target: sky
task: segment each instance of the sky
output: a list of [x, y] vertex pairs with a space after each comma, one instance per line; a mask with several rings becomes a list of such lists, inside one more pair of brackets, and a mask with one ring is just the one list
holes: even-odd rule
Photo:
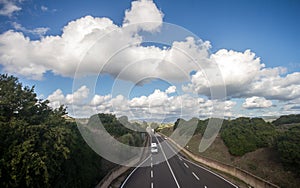
[[119, 116], [125, 115], [132, 119], [155, 121], [173, 121], [180, 117], [187, 119], [194, 117], [206, 118], [214, 115], [234, 118], [242, 116], [261, 117], [300, 113], [300, 0], [212, 0], [208, 1], [200, 0], [175, 1], [167, 0], [140, 0], [134, 1], [122, 0], [52, 1], [42, 0], [0, 0], [0, 72], [17, 76], [24, 85], [34, 86], [39, 98], [49, 100], [51, 107], [55, 108], [63, 104], [67, 106], [69, 114], [74, 117], [87, 117], [96, 113], [113, 113]]

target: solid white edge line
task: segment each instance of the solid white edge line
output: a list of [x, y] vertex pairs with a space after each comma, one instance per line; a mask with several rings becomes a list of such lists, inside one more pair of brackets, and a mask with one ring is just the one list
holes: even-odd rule
[[[227, 182], [233, 186], [237, 188], [239, 187], [228, 180], [218, 174], [217, 174], [213, 172], [208, 169], [206, 169], [206, 168], [199, 165], [195, 163], [194, 162], [184, 158], [181, 158], [184, 160], [197, 166], [213, 174], [218, 177]], [[177, 151], [177, 153], [176, 153], [172, 147], [173, 146], [170, 146], [168, 142], [166, 142], [169, 148], [175, 153], [179, 156]]]
[[151, 155], [150, 155], [143, 161], [130, 173], [122, 184], [120, 188], [124, 188], [123, 187], [134, 172], [143, 164], [149, 159]]
[[183, 159], [190, 163], [196, 166], [198, 166], [198, 167], [203, 169], [213, 174], [223, 180], [235, 187], [237, 188], [239, 187], [228, 180], [218, 174], [217, 174], [213, 172], [208, 169], [206, 169], [206, 168], [199, 165], [193, 162], [186, 159]]
[[174, 180], [175, 180], [175, 182], [178, 188], [180, 188], [180, 187], [177, 180], [171, 167], [164, 152], [164, 150], [163, 150], [161, 145], [156, 135], [155, 137], [159, 145], [166, 160], [166, 162], [169, 168]]
[[185, 163], [184, 164], [186, 168], [188, 168], [190, 167]]
[[198, 176], [193, 172], [192, 173], [197, 180], [200, 180]]

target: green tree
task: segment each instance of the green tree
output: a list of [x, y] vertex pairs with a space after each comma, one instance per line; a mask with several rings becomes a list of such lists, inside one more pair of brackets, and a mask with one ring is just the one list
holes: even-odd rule
[[[63, 117], [66, 113], [66, 109], [62, 106], [57, 109], [51, 109], [48, 105], [48, 101], [37, 100], [34, 88], [23, 87], [16, 77], [5, 75], [0, 75], [0, 187], [93, 187], [106, 174], [108, 169], [101, 167], [104, 160], [93, 151], [89, 147], [82, 138], [77, 128], [75, 123], [69, 122]], [[110, 168], [115, 165], [108, 165], [109, 163], [105, 164]]]
[[296, 127], [282, 133], [281, 134], [277, 139], [276, 142], [276, 148], [280, 156], [280, 158], [284, 166], [288, 169], [292, 170], [298, 174], [296, 175], [300, 175], [300, 143], [300, 127]]
[[221, 136], [229, 150], [230, 153], [234, 155], [241, 156], [247, 153], [255, 150], [259, 148], [271, 146], [273, 145], [276, 136], [276, 132], [274, 127], [270, 123], [266, 123], [263, 119], [259, 118], [248, 118], [242, 117], [234, 120], [228, 121], [224, 121], [224, 125], [221, 130]]
[[300, 114], [290, 114], [292, 115], [287, 115], [279, 116], [281, 117], [276, 120], [272, 122], [273, 124], [279, 126], [277, 125], [289, 124], [296, 123], [300, 123]]

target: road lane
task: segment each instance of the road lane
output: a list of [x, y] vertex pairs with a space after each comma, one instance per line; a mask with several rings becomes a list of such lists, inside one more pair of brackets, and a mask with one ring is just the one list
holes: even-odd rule
[[[140, 165], [144, 167], [140, 167], [136, 168], [134, 172], [127, 177], [126, 181], [122, 184], [121, 188], [132, 188], [151, 187], [155, 188], [160, 187], [168, 187], [173, 188], [177, 187], [176, 182], [175, 182], [171, 172], [161, 150], [162, 149], [160, 149], [158, 154], [150, 154], [149, 158], [142, 164]], [[152, 142], [154, 142], [158, 144], [158, 139], [157, 141], [155, 137], [152, 137]], [[152, 172], [153, 177], [151, 177], [151, 170]]]
[[[160, 188], [164, 188], [166, 187], [171, 188], [175, 187], [185, 188], [185, 187], [189, 188], [193, 187], [210, 188], [220, 187], [225, 188], [229, 188], [238, 187], [233, 184], [219, 175], [212, 172], [201, 166], [190, 161], [180, 154], [176, 154], [175, 150], [168, 140], [164, 140], [161, 136], [157, 135], [153, 135], [151, 140], [159, 145], [159, 150], [158, 154], [150, 155], [148, 159], [144, 162], [143, 166], [147, 167], [138, 167], [127, 179], [122, 186], [128, 188], [138, 188], [143, 187]], [[168, 158], [167, 162], [165, 158]]]

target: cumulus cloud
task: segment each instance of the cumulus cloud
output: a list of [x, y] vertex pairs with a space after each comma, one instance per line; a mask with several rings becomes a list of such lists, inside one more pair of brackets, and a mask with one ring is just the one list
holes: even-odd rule
[[[46, 36], [38, 40], [33, 41], [26, 37], [20, 32], [8, 31], [0, 35], [0, 62], [3, 66], [5, 71], [25, 76], [34, 79], [41, 79], [47, 70], [59, 75], [73, 77], [80, 62], [80, 66], [75, 75], [80, 76], [90, 74], [107, 73], [113, 76], [117, 76], [121, 79], [136, 82], [142, 77], [149, 77], [160, 78], [173, 81], [185, 81], [189, 80], [189, 73], [194, 70], [199, 68], [202, 59], [207, 59], [210, 46], [209, 42], [207, 42], [189, 37], [182, 41], [174, 41], [171, 47], [166, 49], [161, 49], [155, 46], [143, 46], [141, 37], [136, 32], [133, 36], [132, 30], [116, 26], [109, 18], [96, 18], [87, 16], [71, 22], [63, 28], [62, 36]], [[15, 23], [16, 28], [20, 30], [27, 30], [21, 26]], [[198, 62], [193, 61], [197, 58]], [[100, 38], [101, 42], [97, 42]]]
[[[169, 116], [181, 114], [185, 116], [210, 115], [214, 109], [228, 109], [227, 115], [232, 116], [231, 110], [237, 103], [230, 101], [217, 101], [210, 98], [212, 87], [218, 88], [224, 84], [229, 98], [247, 98], [243, 106], [247, 108], [264, 108], [273, 103], [269, 100], [290, 101], [296, 101], [300, 96], [300, 73], [296, 72], [287, 74], [285, 68], [281, 67], [267, 68], [255, 54], [250, 50], [239, 52], [231, 50], [222, 49], [213, 54], [210, 53], [211, 45], [209, 41], [203, 41], [192, 36], [176, 41], [172, 41], [169, 47], [161, 48], [154, 45], [147, 46], [143, 44], [144, 38], [141, 33], [154, 33], [159, 32], [163, 23], [163, 14], [151, 0], [139, 0], [131, 2], [131, 8], [125, 11], [125, 15], [122, 25], [116, 25], [111, 19], [86, 16], [70, 22], [62, 29], [62, 34], [54, 36], [50, 35], [44, 36], [49, 28], [38, 28], [30, 30], [15, 22], [13, 24], [15, 30], [10, 30], [0, 34], [0, 62], [4, 72], [20, 75], [33, 79], [42, 79], [44, 74], [48, 71], [67, 77], [104, 74], [108, 74], [119, 79], [142, 84], [141, 77], [148, 81], [152, 78], [158, 78], [171, 82], [187, 83], [182, 87], [182, 91], [195, 93], [201, 96], [206, 95], [208, 99], [188, 95], [174, 96], [169, 95], [179, 90], [175, 86], [171, 86], [165, 91], [155, 90], [151, 95], [128, 99], [121, 95], [114, 97], [110, 95], [96, 95], [89, 98], [89, 88], [83, 87], [71, 94], [64, 95], [61, 90], [57, 90], [48, 97], [53, 107], [63, 104], [71, 105], [84, 115], [99, 111], [104, 112], [113, 112], [120, 115], [126, 115], [129, 111], [133, 117], [159, 117], [164, 116], [163, 112]], [[1, 15], [10, 15], [22, 9], [12, 1], [0, 0], [3, 7], [0, 11]], [[23, 33], [36, 34], [42, 36], [39, 40], [32, 40]], [[299, 105], [294, 102], [285, 108], [297, 110]], [[213, 77], [223, 79], [208, 79]], [[42, 6], [42, 10], [48, 9]]]
[[[221, 72], [225, 87], [229, 98], [240, 98], [256, 96], [260, 96], [270, 100], [281, 100], [283, 101], [295, 99], [300, 97], [300, 73], [296, 72], [285, 75], [286, 69], [282, 67], [266, 68], [264, 64], [261, 63], [260, 58], [255, 56], [255, 54], [249, 50], [242, 52], [230, 51], [223, 49], [210, 56], [210, 63], [217, 65]], [[191, 82], [183, 87], [183, 91], [191, 91], [200, 94], [210, 95], [210, 87], [218, 86], [219, 83], [209, 82], [206, 74], [200, 71], [199, 71], [191, 77]]]
[[220, 112], [224, 114], [224, 116], [232, 116], [232, 108], [237, 104], [232, 101], [226, 101], [208, 100], [200, 97], [196, 97], [185, 94], [178, 96], [168, 96], [172, 90], [175, 92], [175, 87], [171, 86], [165, 91], [157, 89], [152, 93], [146, 96], [135, 97], [131, 99], [127, 98], [122, 95], [118, 95], [113, 98], [110, 94], [106, 95], [100, 95], [96, 94], [89, 100], [88, 98], [89, 90], [86, 86], [82, 86], [72, 94], [64, 95], [60, 89], [57, 90], [47, 97], [50, 102], [50, 107], [57, 108], [63, 104], [67, 105], [71, 115], [77, 117], [88, 117], [96, 113], [112, 113], [118, 116], [127, 116], [131, 119], [139, 119], [157, 121], [162, 121], [166, 119], [174, 121], [179, 117], [187, 119], [195, 117], [206, 117], [213, 116], [216, 112]]
[[63, 90], [58, 89], [48, 96], [47, 98], [50, 102], [49, 106], [53, 108], [57, 108], [61, 105], [65, 105], [70, 106], [70, 105], [79, 106], [83, 106], [85, 103], [87, 98], [89, 94], [89, 89], [85, 86], [81, 86], [80, 88], [73, 93], [72, 94], [68, 94], [65, 96], [62, 91]]
[[64, 97], [62, 90], [60, 89], [58, 89], [55, 91], [47, 97], [48, 98], [46, 99], [50, 101], [49, 106], [55, 109], [60, 107], [60, 106], [65, 104], [66, 103], [65, 96]]
[[170, 86], [170, 88], [169, 86], [165, 92], [168, 94], [170, 94], [176, 92], [176, 86]]
[[266, 108], [271, 107], [272, 105], [272, 101], [268, 100], [267, 100], [263, 97], [262, 97], [252, 96], [254, 97], [246, 98], [245, 101], [242, 106], [245, 108], [249, 109]]
[[0, 15], [7, 16], [11, 17], [13, 13], [21, 10], [22, 8], [17, 5], [17, 1], [13, 0], [0, 0], [0, 4], [2, 8], [0, 10]]
[[163, 21], [163, 13], [159, 10], [158, 9], [155, 4], [152, 0], [139, 0], [137, 1], [133, 1], [131, 4], [131, 9], [125, 11], [125, 16], [123, 22], [123, 26], [134, 25], [138, 28], [136, 29], [141, 29], [147, 31], [156, 31], [162, 23]]

